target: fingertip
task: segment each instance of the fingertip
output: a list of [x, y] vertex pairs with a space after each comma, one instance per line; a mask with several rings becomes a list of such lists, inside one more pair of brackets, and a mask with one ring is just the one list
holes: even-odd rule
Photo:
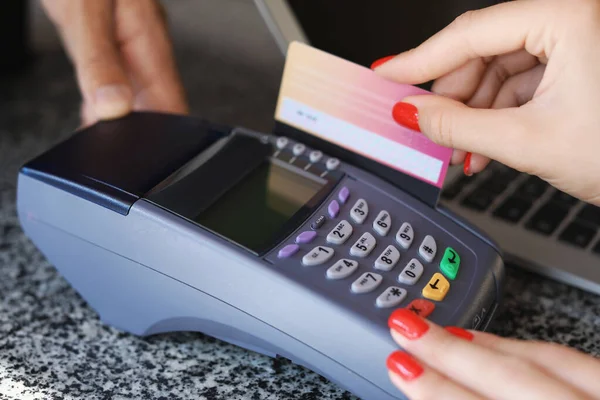
[[418, 59], [418, 53], [414, 49], [408, 50], [396, 55], [385, 57], [376, 61], [371, 67], [377, 74], [385, 78], [406, 84], [422, 84], [434, 78], [429, 78], [428, 73], [425, 69], [416, 67], [417, 66], [423, 66]]
[[476, 153], [472, 153], [470, 159], [470, 170], [471, 174], [476, 174], [481, 172], [488, 166], [490, 162], [490, 158], [484, 156]]
[[451, 164], [454, 165], [459, 165], [463, 163], [465, 159], [466, 153], [466, 152], [462, 150], [454, 149], [453, 152], [451, 159]]
[[133, 105], [133, 94], [131, 89], [129, 86], [121, 84], [114, 85], [107, 85], [99, 87], [96, 91], [94, 97], [94, 106], [93, 106], [95, 117], [102, 120], [109, 119], [113, 119], [121, 117], [132, 111]]
[[404, 381], [411, 381], [421, 376], [424, 371], [424, 369], [419, 362], [411, 355], [403, 351], [398, 350], [390, 354], [385, 362], [389, 372], [392, 373], [399, 377]]
[[420, 132], [420, 128], [418, 118], [418, 110], [413, 104], [402, 101], [395, 104], [392, 109], [392, 116], [395, 122], [400, 125], [418, 132]]
[[374, 70], [376, 69], [385, 63], [391, 60], [395, 57], [395, 55], [391, 55], [389, 56], [383, 57], [376, 60], [371, 64], [370, 68]]
[[472, 159], [472, 153], [470, 152], [468, 152], [465, 157], [463, 169], [465, 175], [468, 176], [472, 176], [473, 174], [471, 161]]
[[472, 341], [474, 337], [474, 334], [468, 330], [459, 327], [453, 326], [449, 326], [444, 328], [447, 332], [457, 337], [468, 341]]
[[96, 122], [94, 112], [92, 106], [87, 102], [82, 102], [80, 109], [80, 116], [81, 124], [80, 128], [84, 128], [89, 126]]

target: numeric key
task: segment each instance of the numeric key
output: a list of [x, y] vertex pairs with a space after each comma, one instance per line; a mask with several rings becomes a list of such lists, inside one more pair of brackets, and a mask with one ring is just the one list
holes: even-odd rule
[[369, 209], [367, 202], [363, 199], [358, 199], [352, 208], [350, 212], [351, 217], [356, 223], [361, 224], [364, 222], [368, 215]]
[[364, 257], [368, 256], [376, 245], [376, 240], [374, 236], [367, 232], [365, 232], [356, 242], [352, 247], [350, 251], [350, 255], [357, 257]]
[[352, 225], [346, 220], [343, 220], [337, 224], [328, 235], [326, 239], [328, 243], [334, 244], [336, 245], [340, 245], [346, 242], [348, 238], [352, 235], [353, 231]]
[[354, 293], [361, 294], [370, 292], [377, 288], [383, 281], [383, 277], [379, 274], [367, 272], [360, 276], [357, 280], [352, 283], [351, 289]]
[[393, 245], [389, 245], [378, 258], [375, 262], [374, 268], [384, 271], [389, 271], [393, 269], [397, 263], [400, 258], [400, 253]]
[[332, 266], [328, 269], [326, 274], [329, 279], [336, 280], [343, 279], [349, 276], [357, 270], [358, 266], [358, 262], [354, 260], [348, 259], [340, 259]]
[[375, 219], [373, 223], [373, 228], [378, 234], [382, 236], [386, 236], [390, 230], [391, 224], [391, 218], [389, 212], [382, 210]]
[[412, 227], [410, 223], [406, 222], [401, 226], [396, 235], [396, 240], [400, 246], [406, 250], [410, 247], [413, 241], [414, 236], [414, 232]]
[[413, 258], [405, 267], [400, 274], [398, 278], [398, 282], [410, 285], [414, 285], [419, 279], [422, 275], [424, 270], [423, 266], [417, 259]]
[[328, 261], [332, 258], [334, 254], [334, 250], [332, 248], [328, 247], [321, 246], [317, 246], [305, 255], [302, 259], [302, 263], [307, 266], [311, 266], [318, 265], [322, 264]]

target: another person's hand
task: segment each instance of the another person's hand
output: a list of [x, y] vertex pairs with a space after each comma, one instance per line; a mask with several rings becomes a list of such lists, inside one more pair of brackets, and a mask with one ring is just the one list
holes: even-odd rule
[[456, 149], [452, 163], [462, 163], [466, 152], [472, 152], [471, 172], [480, 172], [491, 158], [525, 173], [537, 175], [559, 189], [588, 202], [600, 205], [600, 72], [600, 0], [518, 0], [467, 13], [418, 47], [379, 64], [374, 70], [382, 76], [402, 83], [415, 84], [436, 80], [432, 90], [442, 96], [430, 95], [408, 97], [394, 107], [397, 122], [410, 125], [410, 117], [423, 133], [439, 144]]
[[57, 27], [76, 70], [77, 78], [83, 100], [82, 107], [82, 118], [85, 125], [90, 124], [98, 120], [118, 118], [134, 110], [148, 110], [179, 113], [187, 113], [187, 103], [173, 57], [171, 43], [168, 35], [165, 14], [157, 0], [42, 0], [43, 5], [48, 15]]
[[391, 315], [390, 326], [393, 338], [405, 351], [396, 351], [389, 356], [387, 363], [391, 381], [411, 400], [427, 399], [462, 400], [480, 399], [517, 400], [585, 400], [600, 399], [600, 360], [557, 344], [524, 341], [503, 338], [487, 333], [469, 331], [453, 327], [444, 329], [418, 316], [407, 309], [398, 309]]

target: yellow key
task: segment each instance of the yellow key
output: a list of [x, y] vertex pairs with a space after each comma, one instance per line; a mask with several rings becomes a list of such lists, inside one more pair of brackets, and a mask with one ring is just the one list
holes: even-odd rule
[[422, 295], [426, 298], [436, 301], [442, 301], [446, 295], [450, 288], [450, 284], [448, 280], [440, 273], [435, 273], [430, 280], [422, 290]]

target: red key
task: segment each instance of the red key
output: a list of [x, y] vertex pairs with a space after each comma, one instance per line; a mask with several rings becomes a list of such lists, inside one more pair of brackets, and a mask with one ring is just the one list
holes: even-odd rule
[[435, 310], [435, 304], [427, 300], [423, 299], [414, 299], [406, 308], [423, 318], [427, 317]]

